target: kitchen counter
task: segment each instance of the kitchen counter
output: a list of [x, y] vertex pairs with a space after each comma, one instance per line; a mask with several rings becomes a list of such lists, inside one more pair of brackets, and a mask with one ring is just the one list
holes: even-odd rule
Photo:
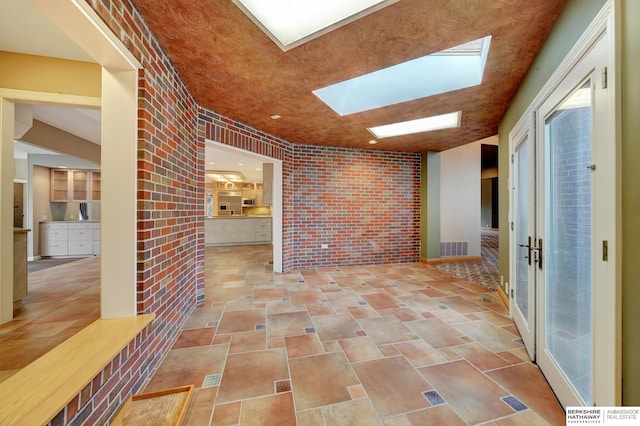
[[262, 218], [266, 218], [270, 219], [271, 217], [272, 216], [264, 215], [231, 215], [229, 216], [208, 216], [204, 218], [207, 219], [249, 219]]
[[100, 221], [98, 220], [43, 220], [39, 222], [42, 223], [100, 223]]
[[236, 215], [230, 216], [207, 217], [205, 221], [205, 245], [210, 246], [240, 245], [261, 244], [271, 243], [272, 237], [272, 218], [269, 216], [251, 216]]

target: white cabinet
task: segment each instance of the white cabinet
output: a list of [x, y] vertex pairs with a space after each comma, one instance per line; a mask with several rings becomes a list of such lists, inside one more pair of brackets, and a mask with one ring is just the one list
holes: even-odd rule
[[66, 256], [68, 249], [68, 227], [66, 223], [62, 222], [57, 223], [55, 222], [40, 223], [40, 226], [41, 256]]
[[271, 217], [259, 218], [246, 217], [238, 218], [227, 218], [219, 217], [205, 219], [205, 245], [211, 245], [262, 244], [271, 242]]
[[254, 219], [254, 242], [271, 242], [272, 235], [271, 228], [271, 218], [261, 218], [259, 219]]
[[64, 256], [73, 257], [92, 256], [100, 253], [100, 222], [95, 222], [79, 221], [61, 222], [40, 222], [41, 256], [46, 257]]

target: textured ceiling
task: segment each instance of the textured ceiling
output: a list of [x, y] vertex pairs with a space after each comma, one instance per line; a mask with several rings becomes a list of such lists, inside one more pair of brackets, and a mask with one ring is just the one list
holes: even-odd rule
[[[444, 150], [497, 134], [500, 120], [563, 5], [565, 0], [403, 0], [284, 53], [230, 0], [134, 0], [198, 103], [216, 112], [295, 143], [416, 152]], [[482, 85], [341, 117], [312, 94], [313, 90], [486, 36], [493, 36]], [[365, 128], [374, 126], [451, 112], [462, 110], [462, 123], [460, 128], [385, 139], [373, 147], [367, 143], [373, 137]], [[283, 117], [278, 120], [270, 119], [275, 113]]]

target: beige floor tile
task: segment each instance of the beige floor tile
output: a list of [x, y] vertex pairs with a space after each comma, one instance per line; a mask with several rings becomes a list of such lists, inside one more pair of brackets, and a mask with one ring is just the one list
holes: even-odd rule
[[432, 318], [408, 322], [403, 323], [413, 332], [419, 336], [435, 349], [466, 343], [459, 337], [465, 334], [436, 318]]
[[380, 417], [386, 417], [430, 407], [429, 403], [422, 393], [432, 388], [417, 371], [401, 356], [356, 363], [353, 367]]
[[366, 398], [331, 405], [322, 409], [323, 414], [327, 425], [354, 426], [358, 426], [365, 425], [370, 426], [378, 425], [382, 426], [382, 423], [372, 406], [370, 401]]
[[194, 389], [194, 390], [184, 421], [184, 425], [195, 426], [209, 426], [213, 410], [218, 388], [216, 387], [210, 387], [206, 388]]
[[220, 426], [229, 426], [238, 425], [240, 418], [241, 402], [232, 402], [234, 403], [222, 404], [217, 404], [214, 409], [211, 425]]
[[515, 341], [516, 337], [504, 330], [485, 321], [472, 321], [470, 322], [455, 324], [454, 327], [483, 345], [494, 352], [499, 352], [516, 348], [522, 348], [521, 344]]
[[287, 351], [287, 355], [289, 359], [319, 354], [324, 353], [324, 349], [318, 337], [315, 333], [302, 335], [285, 337], [285, 346]]
[[322, 341], [326, 341], [351, 338], [356, 336], [356, 331], [361, 330], [360, 325], [353, 318], [351, 314], [347, 313], [341, 314], [320, 316], [316, 316], [311, 319], [313, 323], [317, 334]]
[[487, 372], [487, 375], [511, 393], [526, 405], [534, 410], [544, 418], [551, 424], [565, 424], [564, 413], [554, 394], [548, 386], [546, 381], [540, 370], [529, 362]]
[[265, 350], [266, 348], [266, 331], [262, 330], [263, 331], [251, 331], [235, 333], [232, 336], [230, 344], [229, 353], [231, 354], [254, 351]]
[[465, 426], [466, 424], [451, 408], [446, 405], [442, 405], [423, 410], [413, 413], [407, 414], [407, 418], [410, 422], [412, 426], [435, 425], [450, 426]]
[[447, 360], [437, 351], [430, 347], [427, 343], [422, 340], [412, 340], [412, 341], [401, 343], [397, 343], [394, 345], [414, 367], [421, 367], [444, 362]]
[[452, 348], [468, 361], [480, 370], [484, 371], [504, 367], [510, 364], [505, 360], [481, 345], [476, 343], [469, 344], [461, 345]]
[[256, 326], [266, 324], [265, 311], [259, 309], [257, 310], [225, 311], [219, 323], [217, 334], [224, 334], [248, 331], [256, 331]]
[[193, 384], [197, 388], [201, 388], [206, 375], [221, 374], [223, 368], [228, 349], [228, 345], [216, 345], [212, 346], [202, 346], [170, 350], [147, 386], [144, 392], [148, 392]]
[[341, 352], [337, 352], [301, 358], [296, 358], [289, 361], [291, 376], [292, 387], [297, 410], [305, 410], [350, 400], [350, 395], [348, 391], [348, 387], [359, 383], [346, 356]]
[[357, 338], [344, 339], [339, 342], [348, 358], [353, 363], [374, 359], [383, 358], [384, 354], [379, 350], [377, 345], [368, 337], [355, 337]]
[[217, 403], [222, 403], [263, 396], [275, 393], [275, 382], [289, 378], [285, 351], [281, 349], [268, 349], [270, 350], [228, 355], [218, 393]]
[[270, 426], [274, 425], [283, 426], [296, 426], [296, 416], [291, 392], [288, 392], [244, 401], [242, 404], [239, 426]]
[[394, 316], [384, 316], [386, 317], [368, 318], [360, 319], [359, 321], [367, 335], [378, 345], [400, 342], [410, 340], [410, 336], [411, 332], [399, 319]]
[[395, 296], [392, 295], [387, 292], [378, 293], [362, 295], [362, 297], [369, 305], [375, 309], [385, 309], [396, 308], [398, 305], [398, 301]]
[[307, 310], [304, 311], [273, 314], [267, 315], [267, 334], [269, 338], [307, 334], [307, 329], [314, 328]]
[[507, 391], [499, 386], [485, 375], [479, 371], [465, 360], [461, 360], [418, 369], [421, 373], [459, 417], [469, 424], [475, 424], [515, 413], [513, 409], [504, 402], [501, 398], [509, 395]]

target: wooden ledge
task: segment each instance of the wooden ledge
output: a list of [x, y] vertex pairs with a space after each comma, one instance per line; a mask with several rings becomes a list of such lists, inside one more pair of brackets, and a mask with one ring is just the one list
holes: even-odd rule
[[0, 384], [0, 425], [31, 425], [46, 424], [56, 415], [136, 337], [155, 317], [155, 314], [146, 314], [133, 317], [112, 319], [99, 319], [27, 366]]

